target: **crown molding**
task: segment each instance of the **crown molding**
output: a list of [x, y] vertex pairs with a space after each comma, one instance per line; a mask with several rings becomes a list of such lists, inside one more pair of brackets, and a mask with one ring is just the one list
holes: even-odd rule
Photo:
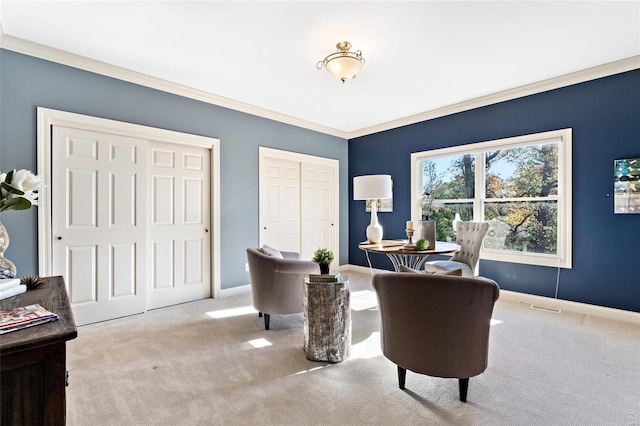
[[635, 56], [522, 86], [469, 100], [353, 131], [343, 131], [214, 94], [117, 66], [5, 34], [0, 31], [0, 47], [5, 49], [125, 81], [245, 113], [345, 139], [351, 139], [421, 122], [489, 105], [580, 83], [640, 68], [640, 55]]
[[44, 45], [9, 35], [0, 33], [0, 47], [15, 52], [84, 70], [181, 96], [245, 113], [345, 139], [349, 138], [349, 133], [336, 129], [242, 102], [207, 92], [111, 64]]
[[350, 132], [349, 139], [368, 135], [449, 115], [493, 104], [576, 84], [640, 68], [640, 54], [631, 57], [571, 73], [488, 95], [472, 99], [429, 111]]

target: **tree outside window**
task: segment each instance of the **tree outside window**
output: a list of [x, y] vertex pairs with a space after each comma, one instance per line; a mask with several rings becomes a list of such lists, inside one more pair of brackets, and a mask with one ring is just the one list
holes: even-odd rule
[[568, 233], [560, 231], [569, 226], [570, 216], [570, 185], [564, 197], [559, 197], [559, 188], [563, 185], [562, 179], [570, 181], [570, 159], [565, 159], [570, 149], [570, 128], [566, 133], [536, 135], [482, 143], [442, 150], [414, 154], [415, 165], [419, 171], [419, 184], [413, 186], [420, 191], [420, 215], [436, 221], [437, 241], [451, 241], [455, 239], [452, 223], [456, 213], [460, 213], [462, 220], [482, 220], [490, 223], [490, 228], [484, 240], [483, 251], [492, 251], [506, 253], [550, 256], [556, 259], [565, 258], [570, 251], [570, 240], [566, 241]]

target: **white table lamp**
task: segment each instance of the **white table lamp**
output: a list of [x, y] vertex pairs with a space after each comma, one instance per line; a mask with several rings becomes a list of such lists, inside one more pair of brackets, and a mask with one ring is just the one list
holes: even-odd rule
[[367, 238], [370, 243], [379, 244], [382, 240], [383, 230], [377, 219], [377, 200], [392, 198], [392, 180], [390, 175], [366, 175], [364, 176], [358, 176], [353, 178], [353, 193], [354, 200], [373, 200], [371, 206], [371, 221], [366, 231]]

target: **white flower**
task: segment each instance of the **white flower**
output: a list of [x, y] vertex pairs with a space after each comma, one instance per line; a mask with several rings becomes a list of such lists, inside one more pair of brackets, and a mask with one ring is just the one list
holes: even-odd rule
[[14, 172], [12, 181], [11, 185], [20, 190], [26, 193], [36, 190], [40, 187], [42, 183], [42, 179], [38, 176], [35, 175], [30, 171], [23, 169]]
[[29, 208], [33, 205], [37, 205], [38, 199], [38, 191], [42, 184], [42, 180], [39, 176], [35, 175], [30, 171], [23, 169], [17, 170], [7, 173], [0, 173], [0, 212], [8, 210], [24, 210]]

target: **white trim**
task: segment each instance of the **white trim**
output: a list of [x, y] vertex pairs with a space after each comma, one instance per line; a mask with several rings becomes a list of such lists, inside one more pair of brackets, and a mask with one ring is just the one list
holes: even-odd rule
[[323, 157], [289, 151], [259, 146], [259, 158], [269, 157], [298, 162], [303, 162], [334, 167], [338, 167], [339, 163], [337, 159]]
[[[600, 318], [636, 324], [640, 324], [640, 313], [618, 309], [582, 303], [523, 293], [501, 289], [499, 301], [513, 302], [559, 309], [563, 311], [586, 315], [592, 315]], [[374, 275], [380, 273], [393, 273], [389, 271], [349, 264], [344, 264], [337, 269], [341, 272], [347, 273], [350, 271]]]
[[640, 54], [631, 57], [552, 78], [476, 98], [391, 121], [349, 132], [348, 138], [350, 139], [368, 135], [445, 116], [527, 96], [613, 75], [633, 70], [640, 68]]
[[546, 297], [522, 293], [500, 289], [500, 299], [507, 301], [558, 309], [569, 312], [586, 315], [591, 315], [611, 320], [640, 324], [640, 313], [612, 308]]
[[[572, 133], [572, 128], [562, 129], [495, 140], [473, 143], [438, 149], [412, 153], [410, 157], [410, 166], [412, 170], [411, 192], [412, 220], [420, 220], [420, 197], [422, 180], [420, 162], [426, 159], [472, 153], [476, 153], [498, 148], [510, 148], [528, 145], [532, 143], [558, 142], [558, 173], [559, 177], [558, 196], [548, 197], [558, 200], [558, 239], [557, 254], [553, 255], [528, 252], [524, 253], [507, 251], [482, 249], [480, 253], [480, 259], [551, 267], [572, 268]], [[477, 190], [476, 197], [473, 202], [474, 210], [474, 218], [484, 218], [483, 207], [488, 200], [484, 197], [484, 185], [478, 185], [478, 174], [484, 174], [484, 169], [476, 166], [476, 186]]]
[[445, 116], [481, 107], [559, 88], [629, 71], [640, 68], [640, 54], [635, 56], [571, 73], [469, 100], [353, 131], [343, 131], [217, 95], [110, 64], [5, 34], [0, 34], [0, 47], [12, 51], [81, 69], [193, 99], [299, 127], [346, 139], [351, 139]]
[[345, 273], [349, 271], [353, 271], [359, 273], [369, 274], [374, 275], [380, 273], [391, 273], [391, 271], [384, 270], [358, 265], [348, 264], [344, 264], [337, 267], [336, 270], [337, 271]]
[[[340, 215], [339, 164], [339, 160], [294, 152], [259, 146], [259, 205], [261, 208], [261, 200], [265, 198], [260, 180], [264, 172], [265, 163], [264, 158], [268, 157], [297, 162], [327, 166], [333, 168], [335, 173], [334, 186], [333, 190], [335, 195], [334, 213], [333, 241], [335, 241], [334, 255], [335, 259], [339, 261], [339, 244]], [[262, 218], [260, 214], [258, 232], [263, 225], [261, 222]], [[259, 247], [263, 244], [259, 236]], [[259, 231], [259, 235], [263, 234]]]
[[212, 254], [211, 275], [212, 297], [218, 297], [221, 288], [220, 257], [220, 143], [219, 139], [156, 128], [62, 111], [37, 107], [37, 174], [43, 178], [44, 187], [39, 196], [38, 221], [38, 253], [39, 275], [44, 276], [51, 275], [53, 270], [52, 259], [52, 252], [51, 217], [52, 213], [51, 192], [51, 138], [52, 126], [62, 126], [106, 133], [116, 133], [120, 135], [176, 144], [196, 146], [211, 150], [211, 207], [212, 224], [211, 246]]
[[3, 34], [0, 38], [0, 47], [9, 50], [69, 66], [83, 70], [96, 73], [173, 94], [261, 117], [334, 136], [347, 139], [348, 133], [312, 122], [221, 96], [149, 75], [51, 47], [19, 38]]

